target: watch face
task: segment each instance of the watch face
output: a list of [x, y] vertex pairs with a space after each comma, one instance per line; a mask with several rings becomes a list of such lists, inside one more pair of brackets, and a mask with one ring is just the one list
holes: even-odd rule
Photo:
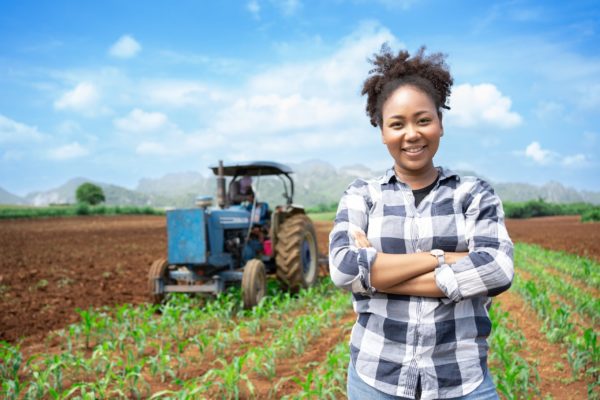
[[443, 256], [444, 254], [443, 250], [437, 249], [433, 249], [432, 251], [431, 249], [431, 254], [435, 256]]

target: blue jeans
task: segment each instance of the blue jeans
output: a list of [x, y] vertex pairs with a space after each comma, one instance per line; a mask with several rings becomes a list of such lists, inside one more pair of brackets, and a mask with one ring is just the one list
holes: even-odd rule
[[[409, 400], [406, 398], [387, 394], [376, 389], [364, 382], [358, 375], [351, 361], [348, 368], [347, 393], [348, 400]], [[482, 383], [472, 392], [464, 396], [456, 397], [448, 400], [499, 400], [496, 389], [490, 374], [487, 372]]]

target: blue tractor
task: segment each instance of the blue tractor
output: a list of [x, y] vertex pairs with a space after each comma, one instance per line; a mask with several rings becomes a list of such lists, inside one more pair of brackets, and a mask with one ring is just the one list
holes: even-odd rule
[[[217, 207], [212, 207], [212, 197], [199, 197], [196, 208], [170, 210], [166, 212], [168, 253], [167, 259], [158, 259], [152, 265], [149, 272], [149, 290], [153, 303], [162, 303], [167, 293], [178, 292], [219, 294], [229, 286], [241, 283], [244, 307], [250, 308], [257, 304], [266, 293], [266, 274], [275, 274], [286, 289], [294, 291], [314, 285], [317, 278], [319, 258], [315, 230], [311, 220], [306, 216], [304, 208], [293, 204], [294, 183], [290, 175], [292, 171], [288, 166], [273, 162], [250, 162], [225, 165], [220, 160], [218, 165], [211, 168], [217, 177]], [[285, 204], [270, 209], [266, 203], [258, 201], [256, 193], [262, 177], [277, 176], [283, 185]]]

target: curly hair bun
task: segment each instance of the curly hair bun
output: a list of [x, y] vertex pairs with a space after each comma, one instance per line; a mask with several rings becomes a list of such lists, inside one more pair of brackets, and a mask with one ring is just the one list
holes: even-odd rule
[[399, 87], [406, 84], [415, 86], [429, 95], [434, 102], [440, 116], [442, 108], [449, 109], [446, 102], [450, 95], [453, 82], [448, 66], [445, 61], [446, 55], [439, 53], [425, 55], [425, 46], [420, 47], [412, 58], [407, 50], [402, 50], [395, 56], [386, 42], [381, 47], [380, 52], [373, 55], [369, 62], [375, 66], [369, 72], [369, 76], [364, 82], [361, 95], [367, 95], [366, 112], [373, 126], [381, 126], [383, 104], [391, 94]]

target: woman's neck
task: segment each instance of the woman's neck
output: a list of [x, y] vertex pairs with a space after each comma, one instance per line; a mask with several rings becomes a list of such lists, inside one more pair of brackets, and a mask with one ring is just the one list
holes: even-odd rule
[[424, 171], [423, 170], [417, 171], [399, 171], [399, 169], [396, 165], [394, 166], [395, 174], [399, 177], [401, 181], [407, 184], [413, 190], [420, 189], [426, 187], [431, 184], [437, 179], [438, 175], [438, 170], [432, 165]]

